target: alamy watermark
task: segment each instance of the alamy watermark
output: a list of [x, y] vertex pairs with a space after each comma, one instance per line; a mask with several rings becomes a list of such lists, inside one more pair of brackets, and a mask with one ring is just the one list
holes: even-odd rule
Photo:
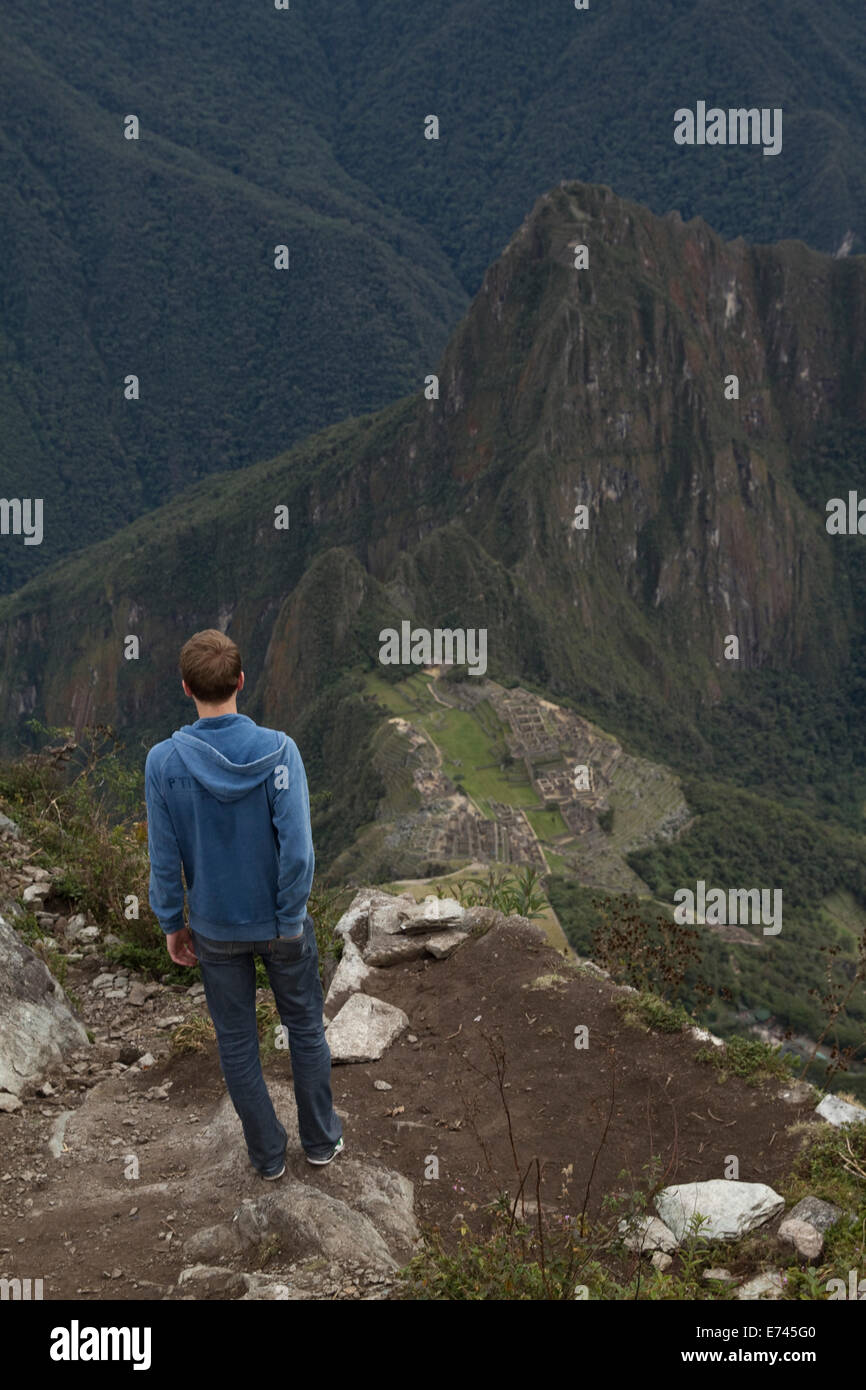
[[763, 926], [763, 935], [776, 935], [782, 930], [782, 889], [728, 889], [714, 888], [707, 890], [705, 881], [697, 880], [695, 892], [688, 888], [677, 889], [673, 895], [675, 904], [674, 919], [677, 924], [738, 925], [754, 924]]
[[33, 1301], [44, 1300], [44, 1278], [26, 1279], [2, 1277], [0, 1281], [0, 1301]]
[[706, 101], [698, 101], [694, 112], [689, 108], [680, 108], [674, 114], [675, 127], [673, 140], [680, 145], [763, 145], [763, 156], [777, 156], [782, 149], [783, 108], [708, 108]]
[[37, 545], [42, 543], [43, 535], [43, 499], [0, 498], [0, 534], [24, 535], [24, 545]]
[[400, 633], [394, 628], [382, 629], [379, 634], [380, 647], [379, 660], [382, 665], [400, 665], [441, 666], [446, 664], [467, 666], [470, 675], [484, 675], [487, 668], [487, 629], [481, 629], [413, 629], [409, 621], [403, 620]]

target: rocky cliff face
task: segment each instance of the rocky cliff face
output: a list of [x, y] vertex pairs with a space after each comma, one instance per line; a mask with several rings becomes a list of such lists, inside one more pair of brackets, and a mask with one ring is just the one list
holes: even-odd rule
[[[866, 258], [834, 260], [793, 242], [769, 248], [723, 241], [701, 222], [657, 217], [603, 188], [567, 183], [543, 197], [495, 264], [438, 366], [439, 399], [411, 398], [371, 417], [340, 425], [273, 461], [198, 485], [160, 510], [45, 575], [0, 605], [0, 707], [9, 730], [33, 711], [54, 724], [101, 719], [150, 737], [187, 714], [174, 678], [178, 646], [198, 626], [222, 626], [244, 649], [252, 714], [278, 724], [297, 720], [347, 665], [377, 663], [379, 627], [406, 617], [425, 627], [487, 627], [490, 670], [519, 675], [578, 700], [598, 692], [687, 712], [718, 698], [733, 674], [769, 665], [829, 676], [847, 663], [853, 621], [836, 579], [837, 551], [816, 505], [807, 506], [793, 484], [792, 469], [840, 419], [859, 429], [866, 419]], [[274, 506], [290, 508], [290, 530], [274, 529]], [[140, 638], [139, 660], [123, 656], [127, 633]], [[739, 637], [739, 661], [724, 659], [727, 636]]]

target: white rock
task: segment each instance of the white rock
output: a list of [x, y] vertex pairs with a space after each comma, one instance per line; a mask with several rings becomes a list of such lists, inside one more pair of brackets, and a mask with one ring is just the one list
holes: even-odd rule
[[243, 1277], [247, 1286], [247, 1292], [242, 1295], [241, 1301], [287, 1301], [291, 1298], [289, 1286], [283, 1283], [274, 1281], [267, 1276], [256, 1273], [245, 1273]]
[[777, 1271], [768, 1271], [754, 1277], [741, 1286], [737, 1291], [736, 1296], [739, 1300], [782, 1299], [784, 1292], [784, 1285], [781, 1274]]
[[25, 905], [31, 904], [37, 901], [42, 902], [48, 895], [50, 891], [50, 883], [43, 881], [31, 884], [23, 890], [21, 897]]
[[0, 1090], [18, 1095], [25, 1085], [38, 1083], [50, 1066], [61, 1063], [68, 1052], [89, 1044], [85, 1029], [72, 1013], [62, 989], [45, 964], [21, 939], [15, 931], [0, 916]]
[[646, 1215], [629, 1223], [625, 1219], [619, 1222], [619, 1230], [626, 1233], [624, 1241], [626, 1248], [643, 1253], [648, 1253], [658, 1250], [669, 1254], [676, 1251], [678, 1244], [677, 1238], [664, 1222], [653, 1216]]
[[361, 990], [366, 979], [370, 973], [370, 968], [364, 961], [360, 950], [350, 936], [346, 934], [342, 954], [337, 969], [331, 981], [326, 999], [326, 1004], [331, 1003], [341, 995]]
[[439, 898], [434, 895], [428, 895], [422, 902], [409, 909], [402, 924], [402, 931], [409, 934], [433, 930], [441, 930], [458, 925], [465, 915], [465, 908], [454, 898]]
[[86, 927], [86, 918], [84, 914], [79, 913], [72, 916], [68, 920], [65, 932], [66, 939], [69, 941], [77, 940], [78, 934]]
[[76, 941], [89, 944], [94, 943], [101, 937], [100, 929], [96, 926], [84, 926], [76, 935]]
[[364, 994], [356, 993], [347, 1001], [328, 1027], [326, 1036], [334, 1063], [364, 1062], [378, 1060], [386, 1050], [409, 1025], [409, 1019], [403, 1011], [383, 1001]]
[[700, 1230], [702, 1238], [710, 1240], [735, 1240], [769, 1220], [784, 1209], [784, 1199], [766, 1184], [719, 1179], [709, 1181], [674, 1185], [663, 1189], [656, 1198], [656, 1210], [680, 1243], [688, 1233], [690, 1220], [697, 1213], [709, 1218]]
[[835, 1127], [841, 1127], [866, 1121], [866, 1109], [843, 1100], [834, 1095], [826, 1095], [817, 1107], [815, 1113]]

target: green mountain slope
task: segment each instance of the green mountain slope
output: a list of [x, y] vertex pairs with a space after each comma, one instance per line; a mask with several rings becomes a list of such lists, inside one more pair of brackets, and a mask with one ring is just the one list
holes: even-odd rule
[[[581, 13], [570, 7], [445, 0], [434, 11], [377, 0], [340, 0], [278, 12], [267, 3], [242, 9], [154, 0], [128, 7], [77, 7], [62, 16], [48, 0], [18, 0], [6, 7], [0, 73], [0, 164], [6, 193], [0, 208], [0, 468], [3, 496], [43, 496], [46, 536], [39, 547], [6, 540], [0, 550], [0, 588], [10, 590], [67, 553], [106, 536], [200, 477], [268, 457], [319, 428], [383, 405], [422, 382], [490, 262], [540, 194], [561, 178], [602, 180], [661, 214], [673, 207], [706, 217], [723, 235], [770, 241], [794, 235], [830, 253], [865, 225], [864, 15], [841, 0], [792, 0], [782, 18], [773, 0], [732, 0], [721, 12], [712, 0], [606, 0]], [[680, 148], [672, 140], [674, 110], [704, 99], [727, 106], [783, 106], [784, 151], [771, 159], [755, 149]], [[141, 400], [124, 401], [123, 382], [130, 373], [141, 377]], [[123, 117], [139, 115], [141, 140], [122, 139]], [[290, 246], [290, 270], [273, 270], [273, 247]], [[440, 117], [440, 140], [422, 137], [429, 113]]]
[[[58, 723], [97, 717], [149, 735], [185, 710], [179, 690], [164, 679], [187, 632], [207, 624], [227, 628], [246, 652], [251, 700], [265, 718], [288, 724], [328, 703], [327, 688], [351, 668], [377, 667], [379, 630], [406, 617], [433, 627], [487, 627], [490, 670], [576, 704], [639, 751], [696, 773], [723, 764], [731, 780], [792, 796], [804, 806], [859, 824], [864, 742], [856, 712], [862, 681], [863, 570], [859, 538], [827, 535], [823, 501], [853, 485], [863, 452], [866, 260], [833, 261], [794, 242], [771, 248], [724, 242], [703, 223], [658, 218], [602, 189], [571, 183], [544, 197], [493, 267], [439, 364], [440, 399], [413, 396], [373, 416], [346, 422], [263, 464], [202, 482], [109, 540], [39, 578], [0, 605], [1, 705], [8, 730], [32, 712]], [[591, 246], [591, 270], [573, 269], [575, 243]], [[740, 377], [741, 399], [726, 400], [724, 382], [731, 372]], [[127, 633], [141, 637], [139, 660], [122, 656]], [[588, 506], [588, 530], [573, 529], [575, 506]], [[289, 530], [274, 527], [274, 508], [289, 507]], [[738, 662], [723, 655], [731, 633], [741, 641]], [[771, 726], [788, 693], [783, 738]]]

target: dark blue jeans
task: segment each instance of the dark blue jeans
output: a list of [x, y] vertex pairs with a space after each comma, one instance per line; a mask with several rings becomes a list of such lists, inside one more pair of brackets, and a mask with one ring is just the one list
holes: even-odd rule
[[192, 932], [194, 948], [200, 964], [207, 1002], [215, 1029], [221, 1065], [230, 1097], [241, 1122], [250, 1160], [261, 1173], [278, 1171], [286, 1156], [287, 1132], [277, 1117], [261, 1070], [255, 1005], [255, 954], [262, 955], [279, 1014], [288, 1036], [301, 1145], [310, 1157], [325, 1157], [342, 1136], [342, 1126], [334, 1111], [330, 1081], [331, 1057], [322, 1022], [323, 996], [318, 971], [318, 953], [312, 918], [307, 913], [301, 934], [292, 938], [280, 937], [264, 941], [220, 941]]

